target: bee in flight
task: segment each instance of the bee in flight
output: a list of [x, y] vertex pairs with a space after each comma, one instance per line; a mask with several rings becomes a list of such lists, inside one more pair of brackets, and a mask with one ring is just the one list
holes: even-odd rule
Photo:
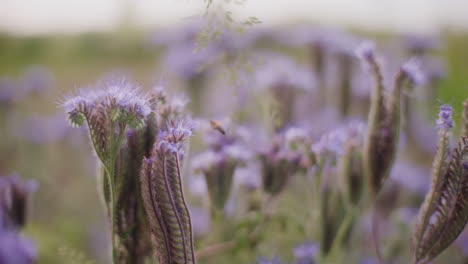
[[211, 127], [219, 132], [223, 135], [227, 134], [226, 133], [226, 132], [222, 126], [216, 121], [212, 120], [210, 120], [210, 123]]

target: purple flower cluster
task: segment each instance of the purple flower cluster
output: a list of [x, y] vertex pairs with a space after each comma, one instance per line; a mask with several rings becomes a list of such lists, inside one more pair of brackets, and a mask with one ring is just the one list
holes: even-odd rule
[[453, 110], [452, 106], [448, 105], [442, 105], [441, 107], [440, 105], [439, 117], [436, 123], [439, 128], [442, 129], [448, 130], [454, 126], [454, 123], [452, 119], [453, 111]]
[[75, 126], [81, 126], [84, 122], [95, 111], [103, 111], [111, 120], [126, 123], [131, 127], [135, 128], [139, 127], [144, 123], [144, 119], [151, 113], [151, 106], [149, 98], [147, 94], [142, 93], [138, 85], [126, 79], [116, 79], [118, 80], [107, 81], [102, 83], [98, 83], [96, 89], [93, 90], [90, 88], [78, 90], [77, 94], [65, 98], [61, 104], [68, 115], [70, 123]]
[[318, 141], [311, 145], [311, 151], [318, 155], [325, 155], [330, 154], [338, 156], [344, 153], [345, 145], [348, 144], [352, 144], [356, 146], [360, 146], [363, 144], [364, 136], [364, 132], [366, 128], [366, 124], [362, 121], [356, 120], [350, 120], [347, 124], [341, 125], [327, 133], [323, 134]]
[[12, 231], [8, 231], [0, 229], [0, 263], [10, 264], [30, 264], [35, 263], [37, 256], [37, 251], [35, 246], [33, 242], [29, 239], [22, 236], [16, 232]]

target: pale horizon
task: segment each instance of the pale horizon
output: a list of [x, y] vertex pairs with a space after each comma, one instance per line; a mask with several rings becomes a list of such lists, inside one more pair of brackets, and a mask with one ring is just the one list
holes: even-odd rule
[[[444, 28], [450, 28], [468, 30], [468, 18], [465, 13], [468, 8], [468, 2], [460, 0], [415, 0], [411, 1], [399, 0], [384, 0], [380, 1], [368, 0], [330, 0], [326, 1], [308, 0], [247, 0], [243, 6], [228, 6], [229, 10], [233, 11], [238, 17], [254, 16], [259, 18], [265, 26], [288, 23], [301, 22], [319, 22], [320, 24], [334, 26], [338, 25], [359, 27], [365, 29], [419, 32], [436, 32]], [[122, 23], [124, 17], [129, 17], [133, 25], [144, 28], [152, 28], [169, 25], [182, 21], [186, 18], [198, 15], [203, 11], [204, 4], [203, 0], [101, 0], [97, 1], [89, 0], [0, 0], [0, 31], [23, 35], [48, 34], [65, 34], [95, 31], [108, 31], [118, 28]]]

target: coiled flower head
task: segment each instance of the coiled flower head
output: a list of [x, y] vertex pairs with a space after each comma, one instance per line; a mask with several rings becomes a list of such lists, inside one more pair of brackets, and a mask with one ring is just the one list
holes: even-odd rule
[[101, 82], [96, 85], [95, 89], [89, 88], [78, 90], [75, 95], [66, 97], [61, 104], [68, 116], [68, 119], [73, 126], [82, 126], [85, 122], [88, 124], [89, 132], [95, 151], [102, 162], [106, 167], [115, 155], [124, 136], [127, 127], [132, 128], [139, 129], [144, 126], [146, 117], [151, 113], [151, 99], [148, 95], [141, 92], [139, 86], [132, 82], [126, 79], [118, 79], [116, 80]]

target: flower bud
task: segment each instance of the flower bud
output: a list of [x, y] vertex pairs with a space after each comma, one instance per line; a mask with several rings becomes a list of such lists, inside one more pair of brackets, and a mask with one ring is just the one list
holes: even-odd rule
[[394, 86], [390, 96], [385, 96], [384, 92], [383, 77], [380, 66], [373, 53], [365, 48], [362, 57], [364, 61], [369, 67], [375, 79], [375, 83], [368, 120], [368, 129], [365, 141], [363, 157], [364, 165], [364, 170], [367, 180], [370, 193], [374, 197], [378, 194], [388, 176], [396, 155], [399, 137], [400, 127], [400, 113], [401, 109], [400, 105], [402, 88], [403, 89], [408, 81], [413, 84], [418, 80], [414, 65], [410, 63], [402, 66], [395, 79]]

